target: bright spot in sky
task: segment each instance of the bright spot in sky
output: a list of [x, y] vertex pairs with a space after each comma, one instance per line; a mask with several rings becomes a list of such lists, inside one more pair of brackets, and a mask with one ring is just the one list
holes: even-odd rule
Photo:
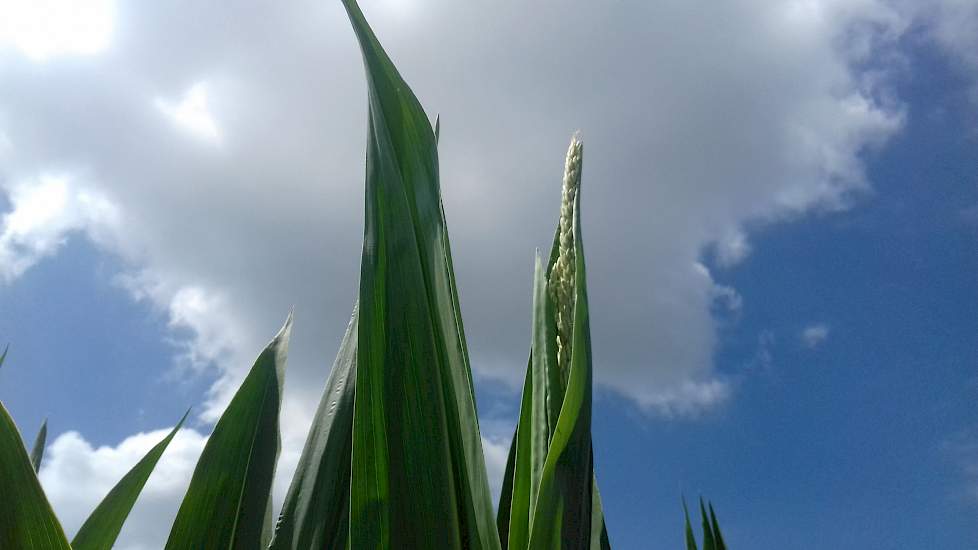
[[68, 188], [65, 178], [45, 178], [41, 183], [33, 187], [18, 190], [14, 197], [16, 208], [4, 218], [4, 234], [17, 235], [26, 235], [55, 221], [64, 211], [68, 202]]
[[109, 44], [115, 20], [115, 0], [0, 0], [0, 44], [10, 44], [34, 61], [43, 61], [53, 57], [67, 55], [90, 55], [102, 52]]
[[180, 103], [174, 103], [161, 99], [157, 99], [156, 106], [177, 124], [187, 130], [200, 137], [215, 141], [219, 138], [219, 132], [216, 124], [207, 107], [207, 91], [203, 83], [197, 83], [188, 91]]

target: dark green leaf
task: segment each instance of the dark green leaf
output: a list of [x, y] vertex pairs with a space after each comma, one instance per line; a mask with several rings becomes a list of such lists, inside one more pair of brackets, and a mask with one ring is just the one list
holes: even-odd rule
[[352, 548], [458, 549], [469, 548], [496, 550], [499, 546], [485, 468], [472, 383], [439, 188], [437, 148], [434, 132], [421, 106], [388, 58], [353, 0], [343, 0], [362, 50], [368, 81], [369, 126], [367, 152], [365, 232], [361, 267], [350, 514]]
[[276, 462], [280, 447], [279, 424], [282, 385], [292, 319], [290, 315], [283, 328], [260, 355], [215, 427], [199, 459], [186, 494], [173, 525], [166, 546], [167, 550], [208, 549], [257, 549], [261, 547]]
[[702, 497], [700, 499], [700, 505], [702, 528], [704, 533], [703, 550], [717, 550], [712, 530], [704, 505]]
[[726, 550], [726, 546], [721, 533], [712, 504], [711, 502], [709, 505], [709, 512], [711, 520], [711, 526], [715, 542], [716, 550]]
[[6, 345], [2, 354], [0, 354], [0, 366], [1, 368], [7, 356], [9, 349], [9, 345], [10, 344]]
[[108, 550], [112, 548], [126, 520], [141, 491], [164, 451], [182, 426], [187, 416], [188, 411], [166, 437], [154, 446], [110, 491], [87, 519], [73, 539], [71, 545], [74, 550]]
[[685, 530], [686, 546], [687, 550], [698, 550], [693, 530], [691, 526], [688, 510], [685, 499], [683, 497], [682, 503], [685, 521]]
[[23, 550], [71, 550], [68, 541], [44, 494], [17, 428], [4, 406], [0, 402], [0, 548]]
[[349, 507], [354, 395], [356, 371], [357, 329], [358, 315], [356, 305], [351, 320], [341, 344], [283, 506], [271, 546], [271, 550], [304, 550], [314, 548], [344, 548], [349, 534], [348, 516]]
[[47, 419], [45, 419], [35, 439], [31, 452], [30, 459], [35, 472], [39, 472], [45, 448], [47, 433]]

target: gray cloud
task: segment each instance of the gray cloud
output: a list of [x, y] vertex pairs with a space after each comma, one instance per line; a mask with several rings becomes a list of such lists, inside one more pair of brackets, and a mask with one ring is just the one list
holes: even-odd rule
[[[906, 25], [897, 12], [876, 1], [801, 4], [755, 1], [704, 8], [693, 3], [467, 5], [421, 1], [364, 5], [368, 15], [426, 107], [444, 117], [441, 157], [444, 193], [473, 359], [478, 374], [517, 383], [526, 355], [532, 249], [547, 245], [556, 219], [563, 148], [571, 131], [580, 127], [585, 137], [584, 220], [589, 263], [597, 380], [650, 409], [711, 405], [720, 394], [711, 362], [716, 339], [711, 303], [721, 292], [700, 260], [705, 246], [718, 243], [723, 262], [742, 260], [749, 250], [743, 223], [776, 221], [815, 208], [839, 208], [866, 187], [859, 156], [898, 130], [902, 113], [853, 67], [865, 56], [888, 49]], [[5, 189], [28, 185], [54, 170], [115, 205], [119, 217], [110, 228], [84, 227], [105, 250], [122, 256], [132, 268], [119, 279], [136, 295], [169, 310], [174, 325], [194, 329], [187, 356], [197, 364], [215, 364], [225, 375], [215, 388], [215, 404], [223, 403], [253, 356], [293, 303], [298, 307], [290, 390], [311, 403], [324, 376], [355, 295], [360, 233], [365, 104], [359, 53], [338, 5], [311, 3], [285, 8], [254, 2], [230, 17], [220, 8], [175, 3], [119, 4], [111, 46], [98, 56], [52, 58], [39, 65], [8, 49], [0, 59], [6, 75], [0, 88], [0, 120], [7, 139], [2, 172]], [[199, 84], [220, 139], [197, 136], [158, 107], [177, 105]]]

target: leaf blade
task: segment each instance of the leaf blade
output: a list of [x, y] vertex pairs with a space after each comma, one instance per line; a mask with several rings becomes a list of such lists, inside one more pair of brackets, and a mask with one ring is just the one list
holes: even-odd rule
[[16, 548], [22, 550], [70, 550], [70, 545], [42, 489], [16, 426], [5, 407], [0, 402], [0, 496], [0, 544], [0, 548]]
[[351, 544], [354, 548], [484, 548], [495, 550], [499, 547], [475, 407], [474, 393], [457, 296], [438, 179], [437, 147], [434, 132], [418, 101], [383, 50], [354, 1], [343, 0], [361, 47], [368, 80], [369, 112], [364, 250], [362, 255], [351, 493]]
[[175, 519], [166, 546], [167, 550], [194, 548], [218, 549], [222, 548], [257, 549], [261, 547], [268, 501], [280, 444], [278, 428], [282, 383], [292, 322], [291, 314], [282, 329], [260, 355], [215, 427], [197, 463], [187, 492]]
[[133, 506], [164, 451], [181, 428], [189, 413], [189, 409], [172, 430], [145, 455], [106, 495], [85, 521], [71, 542], [73, 550], [109, 550], [114, 544]]
[[44, 453], [47, 434], [47, 419], [44, 419], [33, 444], [30, 459], [36, 473], [39, 472]]
[[355, 394], [358, 306], [354, 306], [354, 311], [342, 341], [282, 508], [269, 550], [302, 550], [310, 548], [341, 548], [349, 535], [349, 513], [351, 453], [352, 449], [353, 405]]

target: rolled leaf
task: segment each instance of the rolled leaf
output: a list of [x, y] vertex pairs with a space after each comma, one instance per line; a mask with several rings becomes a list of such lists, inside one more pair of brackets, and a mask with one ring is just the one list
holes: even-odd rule
[[462, 327], [439, 185], [435, 134], [421, 106], [379, 44], [354, 0], [343, 0], [362, 50], [368, 80], [369, 112], [364, 246], [361, 267], [350, 514], [351, 548], [456, 549], [468, 548], [496, 550], [499, 546], [483, 455], [470, 369]]
[[46, 444], [47, 430], [47, 419], [45, 419], [35, 439], [30, 456], [31, 462], [34, 468], [35, 472], [39, 472]]
[[[572, 195], [567, 193], [568, 182], [575, 179], [579, 186], [580, 166], [580, 145], [575, 136], [568, 154], [568, 171], [565, 175], [565, 203], [562, 207], [562, 216], [546, 267], [537, 259], [534, 278], [533, 316], [530, 360], [524, 386], [519, 422], [507, 466], [499, 514], [508, 514], [508, 520], [498, 519], [500, 535], [509, 550], [568, 549], [603, 550], [610, 546], [594, 473], [591, 428], [592, 371], [586, 277], [580, 221], [580, 192], [576, 186]], [[557, 320], [558, 310], [553, 283], [562, 245], [571, 253], [564, 274], [570, 285], [562, 299], [571, 301], [569, 307], [561, 306], [574, 318], [563, 345], [569, 347], [568, 363], [561, 366], [557, 342], [559, 331]]]
[[0, 402], [0, 548], [23, 550], [71, 550], [61, 526], [44, 494], [17, 428], [5, 407]]
[[232, 548], [246, 550], [262, 548], [266, 529], [270, 495], [277, 457], [280, 449], [279, 420], [282, 386], [292, 319], [290, 315], [283, 328], [260, 355], [215, 427], [198, 461], [188, 489], [173, 525], [166, 546], [167, 550]]
[[182, 426], [190, 411], [188, 411], [166, 437], [158, 443], [113, 487], [83, 524], [71, 543], [73, 550], [108, 550], [112, 548], [126, 520], [140, 493], [163, 453]]
[[270, 547], [271, 550], [304, 550], [314, 548], [340, 549], [345, 546], [349, 535], [349, 512], [354, 393], [355, 389], [358, 315], [356, 306], [333, 366], [283, 506]]

